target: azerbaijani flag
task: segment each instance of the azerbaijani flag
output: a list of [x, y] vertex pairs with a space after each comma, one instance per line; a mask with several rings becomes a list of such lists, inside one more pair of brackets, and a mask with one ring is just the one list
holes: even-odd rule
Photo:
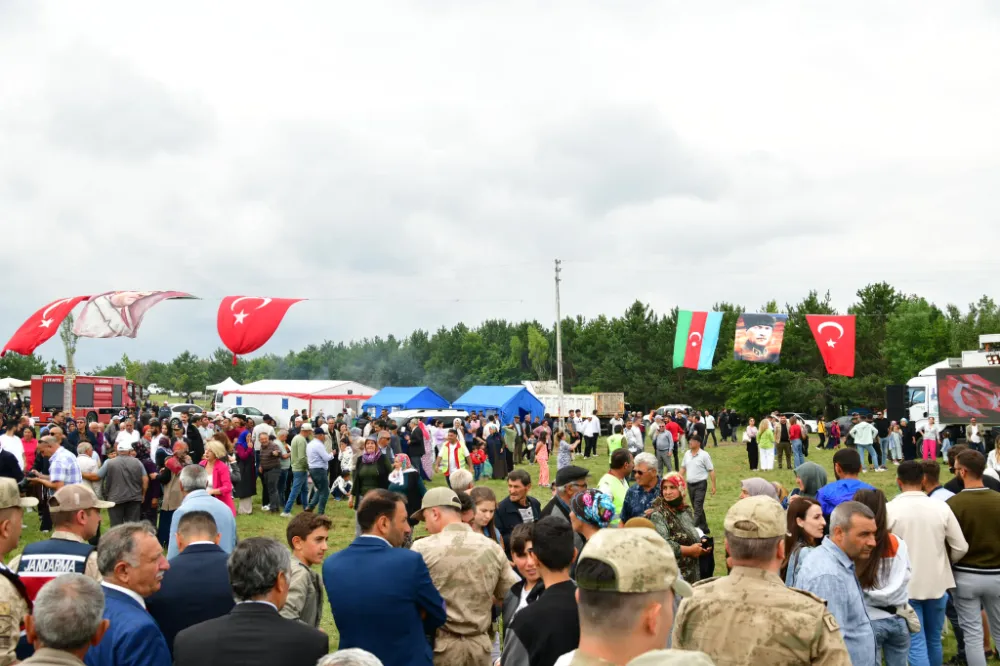
[[676, 330], [673, 363], [674, 368], [683, 367], [699, 370], [710, 370], [718, 341], [722, 320], [722, 312], [703, 312], [679, 311]]

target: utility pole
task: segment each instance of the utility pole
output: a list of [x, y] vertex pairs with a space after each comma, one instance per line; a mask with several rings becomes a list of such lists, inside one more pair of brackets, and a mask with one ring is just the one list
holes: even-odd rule
[[563, 383], [563, 372], [561, 334], [560, 280], [561, 262], [559, 259], [555, 259], [555, 280], [556, 314], [556, 351], [557, 373], [559, 417], [560, 428], [564, 428], [563, 403], [564, 388]]

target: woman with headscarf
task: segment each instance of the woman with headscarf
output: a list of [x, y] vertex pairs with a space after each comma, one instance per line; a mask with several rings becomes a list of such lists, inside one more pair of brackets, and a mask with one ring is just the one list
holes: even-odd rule
[[235, 516], [237, 512], [233, 499], [233, 486], [230, 473], [228, 455], [222, 442], [212, 438], [206, 445], [205, 456], [201, 463], [208, 473], [208, 485], [206, 489], [207, 493], [215, 497], [227, 505]]
[[146, 492], [140, 507], [140, 519], [147, 521], [152, 525], [156, 525], [160, 499], [162, 495], [161, 488], [161, 483], [159, 479], [155, 462], [151, 459], [150, 452], [146, 440], [140, 438], [133, 446], [136, 453], [136, 457], [145, 469], [149, 480]]
[[174, 511], [179, 507], [183, 499], [183, 493], [179, 481], [180, 473], [184, 466], [192, 463], [186, 444], [182, 441], [178, 441], [174, 446], [171, 455], [164, 460], [163, 468], [159, 470], [159, 481], [162, 491], [162, 497], [158, 519], [157, 535], [161, 545], [166, 546], [168, 543], [171, 523]]
[[507, 462], [507, 453], [505, 441], [501, 431], [499, 423], [494, 415], [490, 415], [488, 420], [483, 427], [482, 431], [485, 437], [488, 452], [493, 469], [493, 480], [506, 480], [508, 471]]
[[754, 477], [741, 481], [741, 493], [739, 499], [758, 496], [767, 496], [778, 501], [778, 494], [776, 489], [772, 483], [760, 477]]
[[693, 583], [700, 579], [700, 557], [710, 551], [703, 548], [700, 535], [694, 521], [694, 514], [685, 502], [687, 485], [683, 476], [676, 472], [670, 472], [660, 482], [660, 496], [653, 501], [649, 517], [659, 535], [666, 541], [673, 551], [680, 571], [685, 581]]
[[821, 488], [827, 484], [827, 471], [820, 465], [813, 462], [805, 462], [795, 469], [797, 488], [792, 491], [792, 496], [796, 496], [800, 495], [808, 497], [815, 498]]
[[[388, 490], [403, 495], [406, 499], [407, 516], [411, 516], [420, 510], [422, 498], [427, 491], [417, 469], [412, 466], [410, 458], [407, 454], [396, 454], [393, 464], [393, 471], [388, 474]], [[419, 522], [408, 518], [412, 528]]]
[[615, 517], [615, 508], [611, 496], [596, 489], [589, 489], [576, 494], [571, 501], [571, 509], [570, 518], [574, 531], [582, 537], [584, 545], [601, 529], [607, 528]]
[[393, 466], [388, 457], [382, 454], [374, 437], [370, 436], [364, 441], [364, 453], [356, 459], [353, 473], [351, 497], [349, 501], [349, 507], [356, 510], [359, 506], [361, 500], [368, 491], [378, 488], [389, 489], [389, 477]]
[[240, 476], [233, 491], [234, 497], [239, 499], [238, 514], [247, 515], [252, 514], [253, 499], [256, 494], [256, 474], [255, 453], [253, 445], [249, 440], [252, 430], [243, 430], [239, 435], [234, 450], [237, 460]]
[[79, 444], [81, 435], [78, 427], [75, 421], [71, 419], [67, 419], [66, 424], [66, 439], [68, 444], [67, 448], [75, 455]]

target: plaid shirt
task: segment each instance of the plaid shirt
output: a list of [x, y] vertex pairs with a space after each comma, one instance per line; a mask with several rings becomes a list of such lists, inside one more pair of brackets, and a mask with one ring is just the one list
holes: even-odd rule
[[50, 481], [55, 482], [61, 481], [66, 484], [78, 484], [82, 482], [82, 477], [80, 469], [75, 456], [63, 447], [59, 447], [55, 453], [49, 458]]

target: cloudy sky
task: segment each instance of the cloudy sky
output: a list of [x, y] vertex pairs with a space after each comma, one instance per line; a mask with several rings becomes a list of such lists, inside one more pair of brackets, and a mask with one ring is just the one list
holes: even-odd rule
[[[657, 308], [707, 308], [720, 299], [755, 307], [769, 299], [797, 302], [809, 288], [830, 291], [837, 306], [847, 307], [859, 286], [881, 279], [941, 303], [967, 304], [989, 289], [1000, 228], [1000, 12], [992, 2], [662, 2], [424, 0], [411, 2], [175, 2], [157, 6], [130, 2], [0, 2], [0, 220], [8, 269], [0, 297], [0, 316], [10, 335], [31, 312], [55, 298], [118, 289], [185, 289], [205, 300], [163, 303], [149, 314], [136, 340], [82, 340], [77, 356], [81, 368], [131, 357], [168, 360], [184, 349], [206, 354], [219, 345], [214, 319], [220, 297], [237, 294], [312, 298], [293, 308], [265, 351], [281, 352], [325, 339], [344, 340], [499, 318], [553, 320], [553, 258], [564, 259], [563, 312], [588, 316], [620, 313], [637, 297]], [[38, 350], [46, 358], [63, 356], [55, 339]]]

